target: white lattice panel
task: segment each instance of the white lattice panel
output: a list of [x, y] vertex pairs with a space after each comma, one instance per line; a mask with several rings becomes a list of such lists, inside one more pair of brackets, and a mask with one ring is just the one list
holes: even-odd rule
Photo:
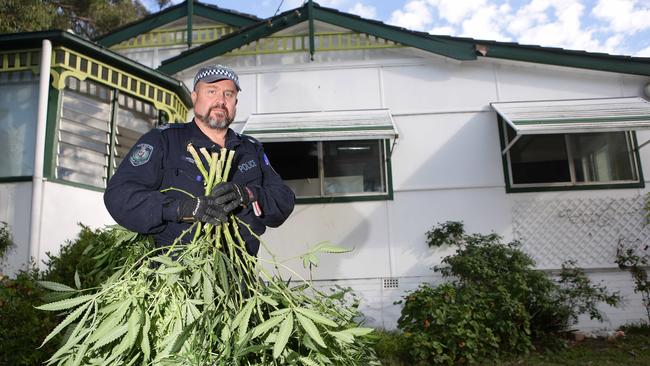
[[650, 242], [650, 226], [645, 226], [644, 207], [644, 196], [639, 195], [634, 197], [612, 198], [547, 199], [515, 200], [513, 210], [513, 230], [514, 238], [522, 242], [523, 249], [535, 259], [538, 268], [549, 269], [561, 268], [561, 264], [567, 260], [576, 260], [579, 266], [586, 268], [597, 268], [616, 267], [615, 260], [617, 244], [622, 241], [628, 245], [644, 245]]

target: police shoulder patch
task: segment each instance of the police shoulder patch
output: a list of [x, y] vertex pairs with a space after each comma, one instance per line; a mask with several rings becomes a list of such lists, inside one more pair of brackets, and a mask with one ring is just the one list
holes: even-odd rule
[[135, 167], [140, 166], [146, 163], [150, 160], [154, 148], [152, 145], [144, 143], [139, 143], [135, 148], [129, 158], [130, 163]]

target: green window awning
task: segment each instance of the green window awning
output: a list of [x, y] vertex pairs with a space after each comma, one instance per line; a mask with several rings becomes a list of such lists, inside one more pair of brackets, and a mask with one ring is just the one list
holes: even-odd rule
[[395, 139], [398, 135], [391, 113], [388, 109], [375, 109], [371, 110], [335, 111], [251, 114], [242, 129], [242, 133], [249, 135], [263, 142], [300, 141], [354, 140], [359, 139]]
[[504, 102], [496, 102], [490, 103], [492, 107], [515, 131], [519, 135], [580, 133], [597, 132], [626, 131], [650, 128], [650, 103], [639, 97], [621, 97], [619, 98], [608, 98], [538, 101]]

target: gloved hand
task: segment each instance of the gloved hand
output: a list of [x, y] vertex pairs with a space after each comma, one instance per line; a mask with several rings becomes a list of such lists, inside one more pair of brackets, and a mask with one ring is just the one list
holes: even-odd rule
[[221, 202], [228, 203], [235, 203], [236, 207], [240, 205], [246, 207], [253, 199], [252, 194], [247, 187], [235, 183], [229, 182], [224, 182], [216, 185], [211, 192], [211, 196], [221, 200]]
[[205, 196], [201, 196], [196, 198], [184, 199], [179, 203], [178, 212], [178, 221], [189, 222], [197, 221], [217, 225], [226, 222], [228, 219], [228, 214], [240, 205], [236, 201], [228, 202], [223, 197]]

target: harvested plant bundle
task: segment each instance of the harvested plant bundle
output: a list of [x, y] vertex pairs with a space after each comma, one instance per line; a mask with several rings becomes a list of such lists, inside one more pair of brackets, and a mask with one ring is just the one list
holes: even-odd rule
[[[301, 280], [300, 285], [292, 287], [278, 272], [270, 273], [258, 264], [259, 259], [248, 254], [239, 231], [251, 229], [232, 214], [229, 222], [216, 226], [196, 223], [170, 246], [156, 248], [146, 253], [128, 248], [143, 248], [146, 238], [118, 227], [112, 229], [118, 240], [108, 252], [124, 252], [133, 254], [114, 265], [118, 268], [100, 288], [82, 290], [51, 282], [42, 282], [43, 286], [69, 298], [42, 305], [39, 309], [50, 311], [66, 311], [66, 316], [42, 343], [50, 341], [56, 334], [65, 331], [64, 341], [47, 364], [68, 365], [357, 365], [379, 364], [369, 343], [371, 328], [358, 327], [359, 312], [345, 300], [346, 290], [327, 295], [313, 288], [308, 281]], [[190, 144], [188, 148], [206, 182], [205, 193], [209, 193], [215, 185], [227, 179], [234, 152], [223, 149], [219, 154], [200, 149], [200, 156]], [[315, 263], [315, 252], [341, 252], [346, 250], [322, 242], [303, 257], [306, 264]], [[182, 243], [182, 237], [191, 233], [195, 227], [195, 235], [189, 243]], [[272, 254], [271, 266], [277, 269], [280, 265]], [[111, 257], [111, 253], [103, 252], [100, 256]], [[208, 162], [207, 170], [200, 157]]]

